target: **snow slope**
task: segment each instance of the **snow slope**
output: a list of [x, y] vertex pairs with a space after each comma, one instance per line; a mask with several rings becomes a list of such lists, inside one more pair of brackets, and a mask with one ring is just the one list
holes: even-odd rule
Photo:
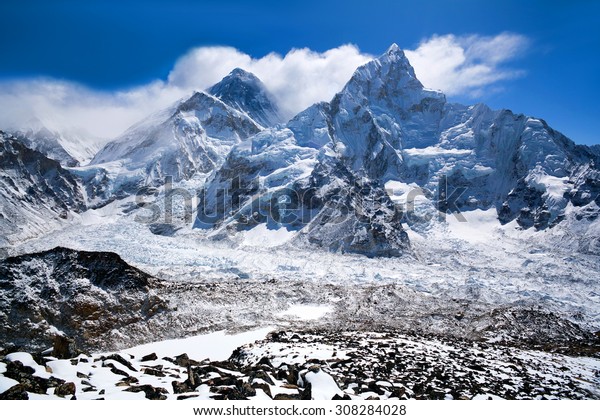
[[231, 146], [252, 134], [257, 133], [260, 129], [257, 124], [244, 114], [230, 107], [215, 97], [203, 92], [196, 92], [191, 97], [136, 124], [119, 137], [106, 145], [91, 161], [93, 165], [122, 160], [128, 170], [143, 169], [145, 177], [141, 184], [162, 184], [165, 176], [170, 176], [177, 180], [190, 178], [195, 172], [206, 173], [217, 167]]
[[42, 153], [47, 157], [57, 161], [64, 167], [71, 167], [88, 164], [93, 157], [107, 141], [89, 134], [83, 130], [71, 129], [52, 130], [46, 127], [43, 122], [37, 119], [32, 119], [26, 126], [16, 130], [10, 130], [13, 135], [26, 146]]

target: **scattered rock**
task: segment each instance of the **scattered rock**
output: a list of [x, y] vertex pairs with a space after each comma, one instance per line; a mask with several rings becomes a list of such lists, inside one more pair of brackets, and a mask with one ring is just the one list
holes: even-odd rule
[[242, 394], [248, 397], [250, 396], [254, 396], [256, 395], [256, 391], [249, 383], [245, 382], [242, 386]]
[[76, 387], [74, 383], [72, 382], [68, 382], [60, 385], [55, 388], [54, 393], [55, 395], [59, 396], [64, 397], [68, 395], [72, 395], [74, 396], [76, 392]]
[[194, 391], [194, 388], [190, 386], [188, 381], [182, 382], [176, 381], [172, 381], [172, 386], [175, 394], [181, 394], [190, 392]]
[[140, 392], [144, 392], [147, 399], [152, 400], [166, 400], [168, 392], [166, 389], [159, 387], [154, 387], [150, 385], [135, 385], [124, 390], [127, 392], [133, 392], [135, 393]]
[[270, 398], [274, 398], [272, 396], [271, 390], [269, 385], [265, 383], [252, 383], [251, 386], [255, 389], [260, 389], [265, 392], [265, 394], [269, 396]]
[[75, 343], [75, 340], [69, 337], [58, 334], [54, 336], [53, 343], [53, 347], [52, 356], [61, 359], [68, 359], [76, 357], [78, 353]]
[[4, 372], [4, 376], [15, 380], [21, 384], [27, 392], [30, 392], [38, 394], [46, 394], [48, 388], [55, 387], [65, 382], [65, 381], [52, 377], [48, 379], [34, 376], [35, 370], [29, 366], [25, 366], [19, 361], [10, 361], [6, 363], [6, 372]]
[[390, 395], [389, 398], [397, 398], [401, 399], [406, 396], [406, 391], [404, 387], [398, 387], [400, 388], [395, 388], [392, 390]]
[[303, 400], [311, 400], [312, 398], [312, 384], [310, 383], [306, 383], [305, 387], [300, 392], [300, 399]]
[[146, 355], [141, 358], [141, 362], [143, 362], [154, 361], [158, 359], [156, 353], [153, 353]]
[[130, 362], [118, 354], [112, 354], [108, 356], [107, 355], [106, 359], [111, 359], [116, 361], [120, 363], [124, 366], [128, 368], [130, 370], [134, 372], [138, 372], [137, 371]]
[[229, 387], [224, 388], [211, 388], [211, 392], [218, 394], [210, 398], [217, 400], [247, 400], [248, 398], [241, 393], [237, 388]]
[[194, 361], [195, 360], [190, 359], [186, 353], [183, 353], [182, 355], [176, 356], [173, 363], [181, 367], [187, 367], [191, 365], [198, 365], [198, 362]]
[[24, 386], [19, 384], [13, 386], [4, 392], [0, 394], [0, 400], [27, 400], [30, 399]]
[[159, 377], [164, 377], [166, 376], [161, 370], [152, 368], [144, 368], [143, 371], [143, 373], [154, 376]]
[[293, 366], [290, 366], [288, 370], [288, 374], [286, 379], [289, 384], [294, 384], [295, 386], [298, 382], [299, 378], [299, 372], [297, 368]]
[[109, 362], [105, 362], [104, 361], [103, 366], [110, 368], [111, 372], [117, 375], [125, 377], [129, 377], [130, 376], [129, 373], [126, 372], [116, 367], [113, 363]]
[[272, 399], [275, 400], [300, 400], [302, 399], [300, 395], [298, 394], [278, 394]]
[[139, 383], [139, 381], [136, 377], [132, 376], [129, 376], [116, 383], [115, 386], [121, 387], [126, 386], [132, 386], [130, 385], [135, 384]]
[[258, 362], [257, 365], [263, 365], [267, 367], [272, 368], [273, 367], [269, 358], [265, 356], [266, 357], [262, 357]]
[[181, 395], [177, 396], [177, 400], [183, 400], [195, 397], [198, 396], [195, 394], [191, 394], [193, 395]]
[[[347, 400], [352, 397], [374, 399], [394, 398], [401, 399], [470, 399], [477, 395], [496, 396], [507, 399], [542, 399], [546, 398], [593, 399], [600, 398], [595, 385], [600, 374], [599, 370], [578, 371], [576, 380], [571, 359], [559, 354], [540, 354], [532, 358], [530, 352], [491, 343], [486, 344], [457, 340], [442, 340], [433, 336], [425, 337], [388, 332], [383, 333], [319, 331], [290, 334], [283, 332], [270, 336], [279, 339], [274, 347], [269, 339], [236, 349], [229, 361], [215, 362], [207, 360], [197, 364], [184, 353], [171, 360], [186, 369], [158, 366], [142, 366], [141, 374], [168, 378], [178, 399], [185, 399], [198, 395], [198, 386], [208, 386], [214, 400], [241, 400], [256, 397], [261, 389], [268, 397], [278, 400], [312, 399], [314, 395], [321, 395], [320, 390], [305, 379], [308, 372], [328, 374], [342, 391], [330, 394], [334, 400]], [[35, 376], [36, 370], [17, 361], [4, 361], [6, 369], [3, 375], [20, 383], [1, 395], [0, 399], [26, 398], [29, 393], [45, 394], [52, 387], [56, 396], [71, 397], [76, 393], [97, 392], [90, 379], [96, 372], [88, 365], [78, 367], [77, 377], [81, 379], [82, 389], [76, 389], [74, 383], [51, 377], [47, 379]], [[100, 358], [104, 367], [124, 377], [116, 384], [128, 392], [143, 392], [147, 399], [166, 399], [167, 390], [149, 385], [139, 385], [138, 375], [127, 374], [132, 363], [120, 354]], [[272, 360], [280, 355], [295, 362], [274, 367]], [[318, 359], [305, 357], [305, 349], [315, 350], [313, 354], [331, 355]], [[45, 359], [38, 354], [37, 363], [44, 367]], [[326, 346], [327, 351], [320, 351], [319, 346]], [[292, 393], [281, 392], [283, 387]], [[149, 357], [157, 360], [155, 353]]]
[[249, 377], [249, 382], [251, 383], [256, 379], [261, 379], [268, 383], [270, 385], [274, 385], [274, 383], [270, 376], [264, 371], [262, 370], [258, 370], [252, 372]]

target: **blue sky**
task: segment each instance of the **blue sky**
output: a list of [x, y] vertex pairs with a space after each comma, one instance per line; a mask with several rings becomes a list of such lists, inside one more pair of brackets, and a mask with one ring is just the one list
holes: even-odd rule
[[216, 45], [230, 46], [255, 58], [274, 52], [284, 55], [294, 48], [308, 48], [319, 53], [349, 43], [357, 46], [362, 54], [380, 55], [393, 41], [403, 48], [414, 50], [432, 37], [451, 34], [464, 41], [470, 35], [486, 38], [508, 33], [524, 41], [493, 70], [510, 74], [477, 90], [459, 90], [449, 95], [450, 100], [466, 103], [484, 102], [495, 108], [507, 108], [546, 119], [553, 126], [579, 143], [600, 143], [600, 106], [597, 98], [600, 84], [600, 1], [376, 1], [238, 1], [65, 1], [3, 0], [0, 4], [1, 23], [0, 28], [0, 78], [3, 89], [14, 80], [33, 80], [41, 77], [75, 82], [99, 93], [126, 90], [168, 78], [176, 62], [193, 48]]

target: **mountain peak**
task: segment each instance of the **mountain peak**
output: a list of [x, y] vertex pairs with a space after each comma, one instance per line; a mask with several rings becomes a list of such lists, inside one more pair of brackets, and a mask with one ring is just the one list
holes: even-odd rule
[[378, 80], [384, 83], [392, 81], [395, 86], [399, 83], [402, 85], [409, 85], [414, 89], [422, 89], [423, 86], [417, 78], [413, 68], [404, 52], [398, 45], [394, 43], [387, 49], [385, 53], [361, 66], [356, 70], [350, 82], [359, 82], [361, 83]]
[[415, 72], [404, 52], [397, 44], [392, 44], [385, 53], [358, 68], [342, 92], [354, 98], [366, 97], [370, 103], [388, 107], [392, 104], [394, 108], [407, 109], [420, 102], [425, 98], [430, 98], [437, 101], [446, 102], [443, 94], [425, 89], [421, 82], [417, 78]]
[[236, 78], [254, 81], [261, 81], [254, 74], [243, 69], [238, 67], [235, 67], [224, 79], [224, 80], [228, 78]]
[[387, 48], [386, 54], [389, 55], [395, 54], [399, 53], [404, 54], [402, 49], [395, 43], [392, 43], [388, 49]]
[[398, 72], [406, 74], [413, 79], [417, 79], [415, 74], [414, 69], [410, 63], [404, 52], [397, 44], [393, 43], [387, 50], [386, 52], [377, 59], [382, 65], [388, 64], [388, 63], [392, 66], [392, 70], [398, 73]]
[[267, 127], [272, 126], [280, 122], [280, 118], [278, 110], [271, 95], [260, 79], [253, 74], [240, 68], [235, 68], [219, 82], [210, 88], [208, 92], [230, 106], [246, 114], [263, 127]]

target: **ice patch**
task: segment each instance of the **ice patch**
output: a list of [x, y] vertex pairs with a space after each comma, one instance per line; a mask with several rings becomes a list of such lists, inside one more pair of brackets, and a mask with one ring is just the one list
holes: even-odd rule
[[423, 148], [408, 148], [403, 150], [403, 153], [409, 164], [423, 164], [432, 159], [455, 157], [463, 157], [472, 154], [472, 150], [451, 149], [447, 149], [437, 146], [430, 146]]
[[461, 214], [465, 221], [460, 221], [454, 214], [449, 214], [445, 217], [448, 224], [449, 232], [455, 237], [471, 243], [487, 242], [493, 240], [495, 231], [499, 226], [495, 207], [487, 210], [481, 210], [479, 209], [467, 212], [462, 212]]
[[268, 248], [281, 245], [289, 241], [296, 233], [296, 231], [289, 231], [284, 227], [279, 226], [277, 229], [270, 229], [265, 222], [249, 230], [244, 232], [243, 245], [250, 246]]
[[[414, 190], [416, 194], [422, 190], [417, 184], [413, 183], [405, 183], [398, 181], [392, 180], [385, 183], [384, 188], [387, 193], [394, 202], [402, 201], [406, 201], [406, 197], [410, 192]], [[415, 195], [420, 195], [419, 193]]]
[[191, 358], [199, 361], [207, 358], [211, 360], [224, 360], [228, 359], [233, 351], [237, 348], [245, 344], [264, 339], [268, 333], [272, 331], [273, 327], [267, 327], [238, 334], [230, 335], [222, 331], [180, 339], [168, 340], [141, 345], [121, 351], [139, 358], [154, 352], [160, 357], [158, 358], [186, 353]]
[[526, 178], [530, 185], [553, 196], [557, 196], [561, 197], [568, 188], [569, 177], [557, 177], [546, 174], [542, 168], [538, 166]]

